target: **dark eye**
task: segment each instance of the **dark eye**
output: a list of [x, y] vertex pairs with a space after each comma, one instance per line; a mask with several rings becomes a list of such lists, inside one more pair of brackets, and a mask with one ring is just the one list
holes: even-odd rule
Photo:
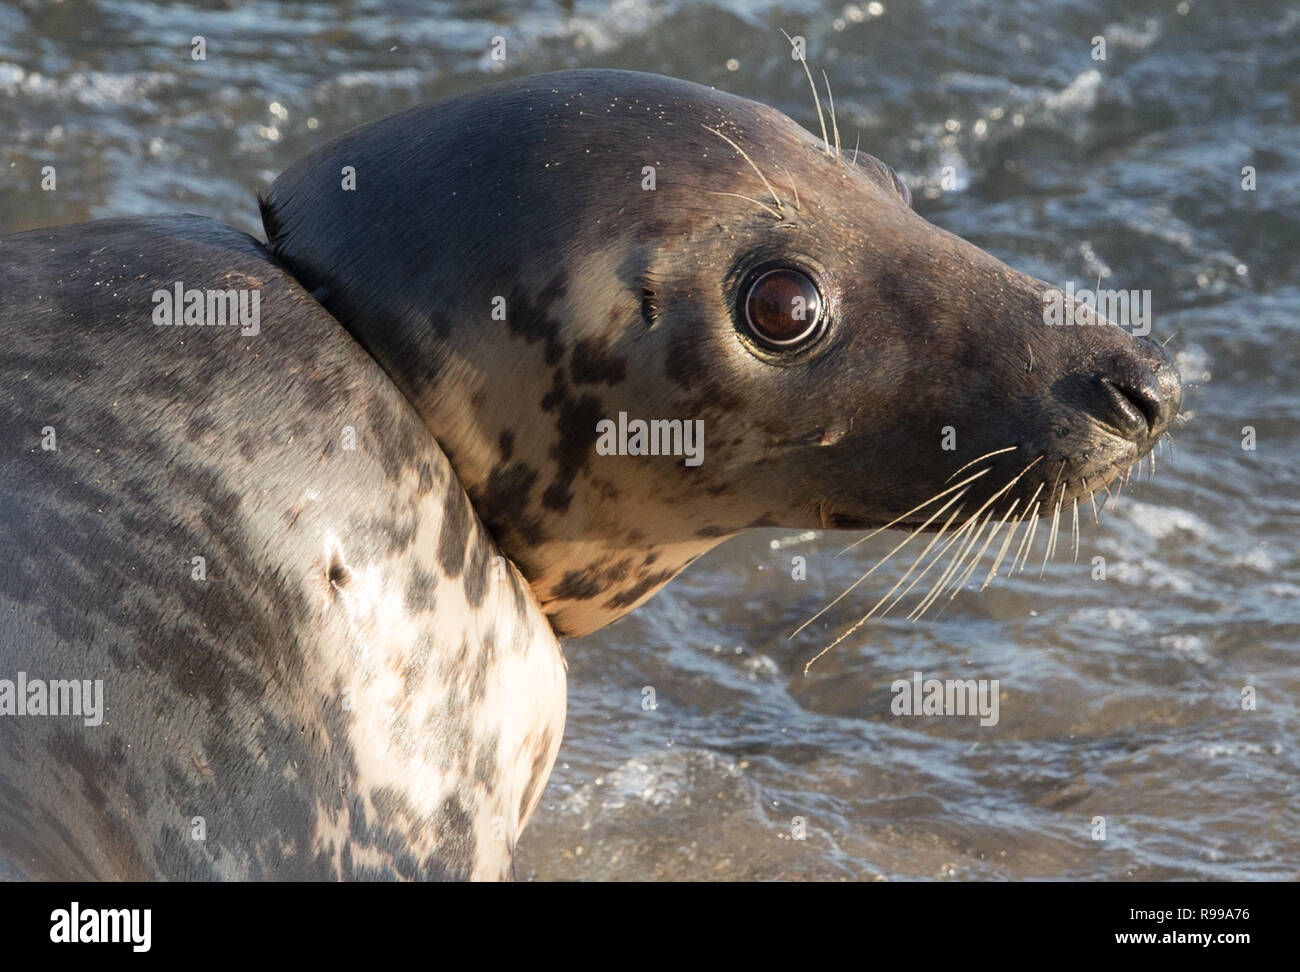
[[750, 332], [763, 344], [773, 348], [787, 349], [802, 345], [819, 333], [823, 311], [821, 297], [813, 281], [804, 273], [796, 269], [780, 268], [766, 271], [753, 280], [744, 299], [744, 317]]
[[912, 205], [912, 196], [909, 187], [892, 167], [890, 171], [896, 191], [910, 209]]

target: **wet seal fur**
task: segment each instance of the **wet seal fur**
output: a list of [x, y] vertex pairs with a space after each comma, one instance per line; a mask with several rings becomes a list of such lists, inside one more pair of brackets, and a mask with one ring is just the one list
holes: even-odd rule
[[[910, 508], [941, 490], [961, 464], [987, 459], [967, 499], [996, 511], [1046, 484], [1070, 499], [1099, 488], [1153, 447], [1179, 406], [1179, 384], [1165, 352], [1116, 328], [1047, 328], [1041, 318], [1043, 285], [917, 217], [877, 159], [841, 156], [772, 108], [686, 82], [626, 71], [573, 71], [507, 82], [362, 126], [287, 169], [262, 201], [268, 244], [200, 217], [123, 219], [20, 234], [0, 240], [0, 326], [7, 353], [0, 375], [0, 673], [104, 679], [104, 722], [0, 717], [0, 858], [29, 878], [507, 878], [512, 849], [545, 784], [564, 729], [564, 666], [557, 637], [591, 632], [632, 610], [705, 550], [748, 527], [922, 526]], [[829, 321], [815, 345], [786, 357], [753, 346], [736, 319], [740, 288], [758, 266], [791, 262], [818, 278]], [[151, 325], [149, 293], [182, 280], [193, 286], [260, 289], [260, 333]], [[704, 463], [596, 454], [597, 423], [618, 414], [704, 420]], [[999, 500], [996, 491], [1038, 456], [1037, 465]], [[939, 448], [946, 425], [957, 427], [958, 451]], [[355, 167], [356, 191], [340, 190], [341, 167]], [[57, 450], [39, 448], [42, 428], [57, 430]], [[190, 579], [194, 556], [206, 558], [207, 580]], [[641, 188], [645, 165], [657, 171], [655, 191]]]

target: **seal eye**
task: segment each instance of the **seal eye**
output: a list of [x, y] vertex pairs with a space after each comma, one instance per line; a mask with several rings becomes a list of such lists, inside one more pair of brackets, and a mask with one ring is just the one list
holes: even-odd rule
[[912, 195], [909, 188], [904, 180], [900, 177], [896, 171], [891, 168], [890, 171], [896, 191], [910, 209], [912, 205]]
[[744, 304], [745, 319], [751, 333], [763, 344], [773, 348], [789, 349], [804, 343], [819, 332], [822, 316], [822, 302], [819, 292], [811, 279], [801, 271], [787, 268], [767, 270], [752, 281], [749, 287]]

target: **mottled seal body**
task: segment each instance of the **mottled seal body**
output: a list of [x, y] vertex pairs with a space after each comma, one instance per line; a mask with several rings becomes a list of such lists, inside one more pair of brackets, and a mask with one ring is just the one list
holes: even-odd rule
[[[0, 428], [6, 448], [0, 503], [0, 672], [104, 679], [105, 724], [0, 718], [0, 852], [35, 877], [500, 877], [554, 760], [563, 724], [563, 663], [555, 637], [590, 632], [635, 608], [702, 552], [749, 526], [938, 528], [934, 506], [967, 531], [964, 553], [998, 516], [1031, 519], [1099, 489], [1152, 448], [1178, 409], [1180, 390], [1168, 354], [1113, 327], [1046, 327], [1042, 284], [919, 218], [892, 170], [870, 156], [847, 157], [770, 108], [693, 84], [629, 71], [575, 71], [513, 81], [387, 118], [344, 136], [288, 169], [261, 200], [268, 245], [202, 219], [124, 220], [20, 235], [0, 241], [0, 332], [12, 354], [0, 372]], [[153, 324], [151, 293], [184, 285], [259, 291], [258, 332]], [[702, 428], [701, 462], [597, 449], [601, 428], [626, 415]], [[205, 557], [206, 580], [192, 579], [193, 557]], [[57, 451], [40, 449], [45, 428], [57, 433]]]
[[[0, 395], [0, 546], [0, 677], [103, 679], [103, 725], [55, 716], [0, 716], [0, 849], [11, 867], [35, 879], [481, 877], [508, 877], [510, 849], [542, 790], [562, 735], [565, 678], [558, 644], [530, 592], [478, 521], [436, 442], [369, 356], [252, 238], [202, 218], [117, 220], [8, 237], [0, 245], [0, 333], [6, 352]], [[231, 327], [158, 327], [150, 321], [150, 293], [180, 280], [188, 286], [260, 290], [261, 332], [247, 338]], [[56, 451], [40, 448], [43, 428], [55, 430]], [[195, 580], [194, 557], [203, 557], [205, 580]]]

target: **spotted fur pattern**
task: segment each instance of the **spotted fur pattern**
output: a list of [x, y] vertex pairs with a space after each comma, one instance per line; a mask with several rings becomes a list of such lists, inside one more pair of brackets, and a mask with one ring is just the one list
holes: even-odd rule
[[[178, 218], [111, 221], [9, 237], [0, 244], [0, 337], [6, 350], [0, 391], [0, 676], [104, 679], [105, 719], [95, 728], [74, 717], [0, 716], [0, 856], [27, 877], [69, 879], [497, 878], [510, 876], [510, 850], [538, 800], [563, 733], [565, 675], [558, 643], [525, 583], [483, 528], [436, 442], [375, 364], [253, 239], [204, 219]], [[150, 322], [151, 292], [180, 280], [188, 287], [259, 288], [261, 334], [244, 338], [234, 328], [159, 327]], [[55, 429], [57, 452], [39, 448], [44, 427]], [[192, 580], [195, 556], [205, 558], [206, 580]], [[345, 426], [355, 430], [355, 450], [344, 448]]]

